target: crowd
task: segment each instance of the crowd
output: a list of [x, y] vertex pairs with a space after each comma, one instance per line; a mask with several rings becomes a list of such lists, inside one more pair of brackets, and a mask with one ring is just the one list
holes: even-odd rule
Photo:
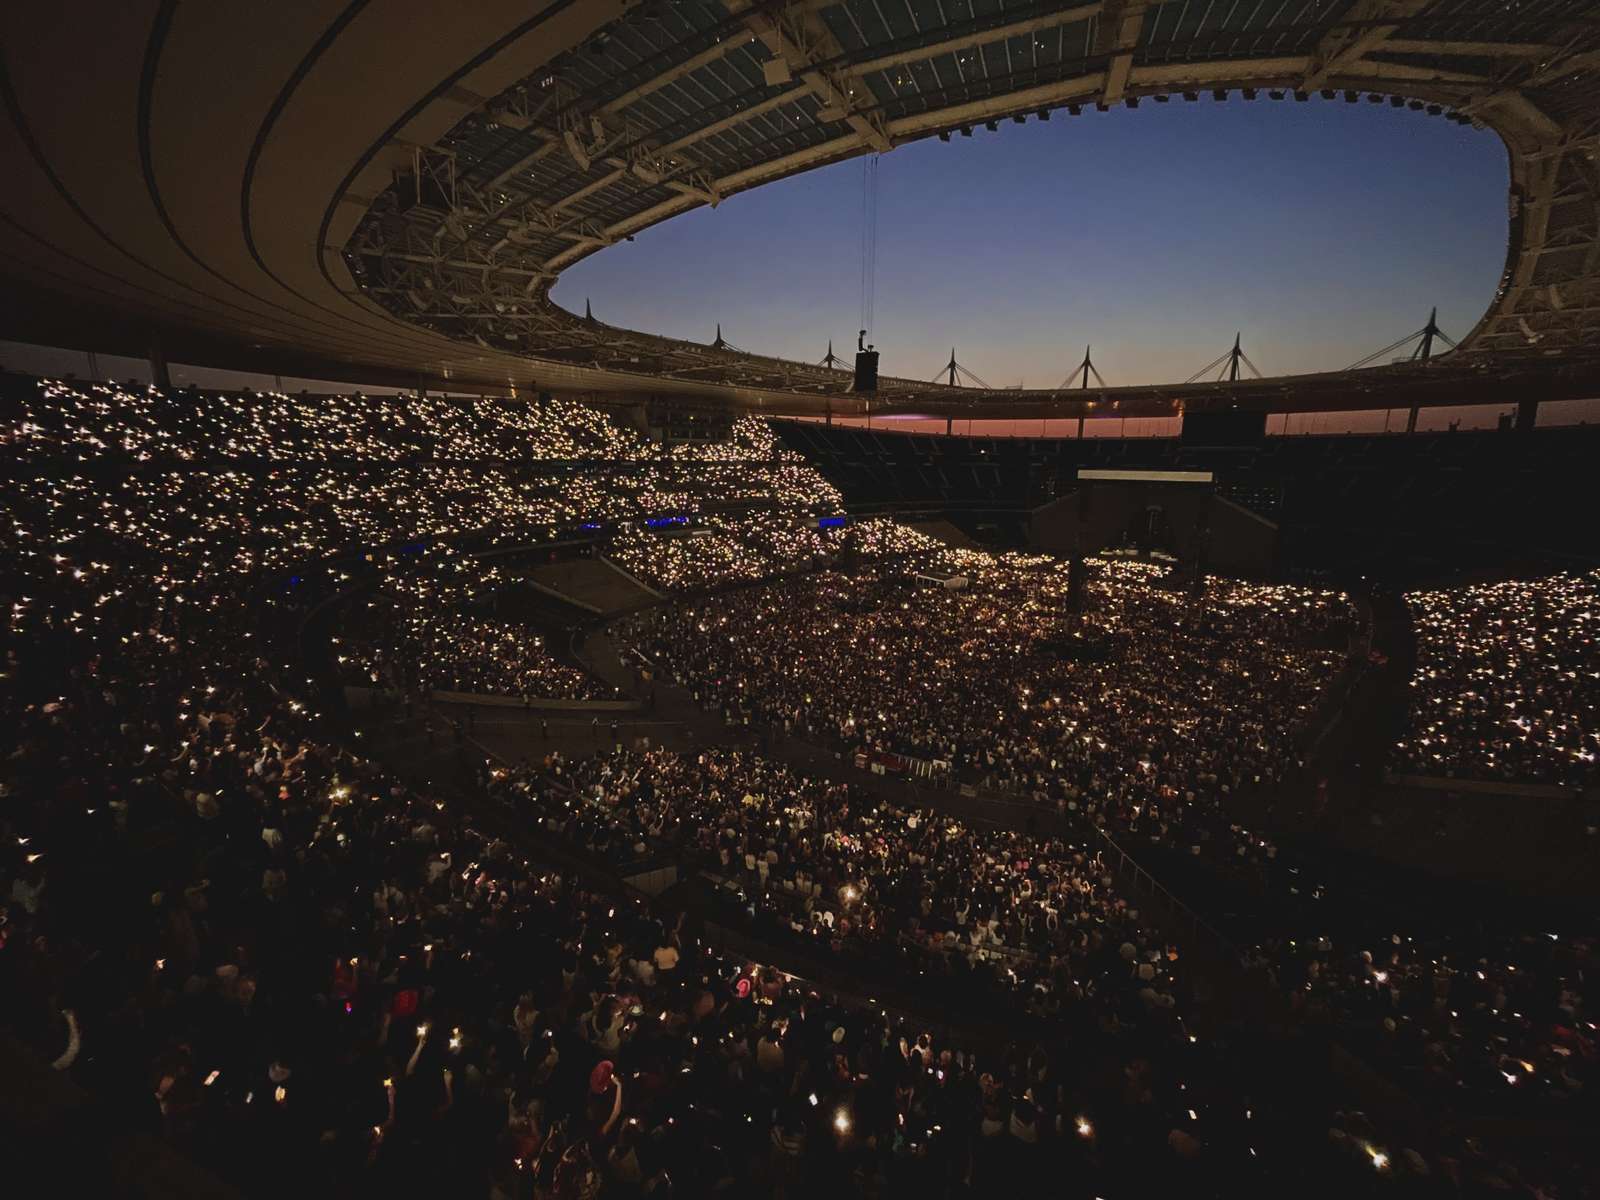
[[[1135, 995], [1147, 1011], [1169, 1009], [1175, 1004], [1166, 948], [1151, 944], [1132, 909], [1110, 891], [1110, 878], [1094, 847], [1054, 838], [981, 831], [932, 810], [910, 810], [739, 751], [707, 750], [691, 757], [666, 750], [619, 751], [571, 765], [564, 778], [581, 804], [576, 810], [545, 794], [539, 820], [597, 853], [630, 857], [653, 853], [702, 868], [723, 882], [769, 936], [795, 937], [827, 948], [830, 956], [880, 966], [901, 960], [912, 974], [934, 971], [947, 995], [954, 989], [1040, 1016], [1058, 1016], [1063, 1007], [1092, 996], [1118, 1007]], [[504, 775], [498, 786], [539, 802], [538, 776]]]
[[[316, 700], [293, 690], [298, 661], [264, 630], [297, 630], [310, 600], [262, 576], [332, 546], [314, 497], [286, 488], [279, 500], [297, 536], [284, 544], [252, 476], [153, 464], [149, 470], [13, 479], [4, 486], [10, 534], [0, 549], [9, 608], [2, 712], [14, 744], [4, 761], [3, 1013], [6, 1025], [113, 1106], [121, 1132], [159, 1135], [253, 1194], [300, 1190], [528, 1194], [706, 1193], [728, 1180], [752, 1179], [795, 1192], [826, 1185], [880, 1191], [887, 1179], [978, 1185], [1018, 1170], [1016, 1155], [1101, 1152], [1047, 1050], [967, 1043], [820, 996], [795, 980], [719, 954], [616, 892], [596, 893], [476, 829], [456, 797], [418, 791], [321, 735]], [[1092, 1110], [1111, 1147], [1162, 1145], [1174, 1084], [1138, 1058], [1131, 1039], [1107, 1039], [1098, 1052], [1131, 1056], [1141, 1085], [1120, 1112], [1113, 1094]], [[1199, 1138], [1184, 1134], [1182, 1162], [1201, 1158]]]
[[336, 662], [346, 684], [405, 692], [451, 692], [530, 699], [594, 700], [615, 698], [616, 692], [573, 663], [558, 658], [546, 643], [546, 635], [528, 621], [495, 617], [511, 577], [500, 567], [441, 545], [426, 554], [386, 556], [381, 576], [371, 589], [355, 596], [335, 638]]
[[774, 563], [738, 538], [722, 530], [707, 528], [666, 532], [629, 528], [618, 531], [608, 539], [605, 552], [609, 560], [647, 585], [663, 593], [697, 592], [729, 584], [755, 581], [774, 573]]
[[[1086, 1194], [1107, 1173], [1124, 1182], [1249, 1170], [1249, 1144], [1231, 1135], [1245, 1103], [1234, 1091], [1185, 1091], [1185, 1072], [1216, 1053], [1175, 1036], [1168, 1007], [1137, 1004], [1069, 1049], [1059, 1035], [1009, 1044], [939, 1032], [868, 1005], [832, 999], [780, 972], [728, 956], [609, 885], [601, 892], [476, 828], [470, 799], [415, 789], [322, 735], [316, 700], [293, 691], [297, 661], [263, 631], [298, 628], [308, 601], [258, 581], [257, 557], [236, 545], [251, 493], [209, 485], [221, 476], [170, 474], [148, 495], [143, 474], [8, 483], [9, 536], [0, 548], [9, 621], [0, 714], [13, 734], [4, 772], [0, 1013], [7, 1028], [104, 1100], [121, 1136], [159, 1136], [247, 1192], [546, 1195], [705, 1194], [736, 1181], [780, 1193], [987, 1190], [1048, 1164]], [[1115, 951], [1126, 977], [1161, 962], [1130, 929], [1136, 964]]]
[[859, 559], [875, 560], [888, 559], [913, 559], [925, 569], [955, 572], [968, 568], [978, 568], [992, 563], [992, 557], [986, 553], [948, 546], [933, 537], [902, 522], [889, 517], [871, 517], [852, 522], [844, 545]]
[[626, 637], [732, 722], [775, 726], [796, 737], [863, 754], [909, 757], [962, 780], [1039, 796], [1062, 808], [1088, 811], [1128, 830], [1198, 846], [1214, 839], [1229, 851], [1258, 842], [1235, 828], [1226, 799], [1243, 788], [1268, 787], [1296, 767], [1295, 732], [1311, 713], [1319, 690], [1341, 668], [1354, 613], [1343, 595], [1303, 588], [1214, 581], [1201, 605], [1146, 563], [1091, 561], [1084, 613], [1067, 612], [1068, 571], [1054, 560], [940, 549], [935, 562], [962, 569], [968, 585], [956, 590], [936, 585], [916, 554], [849, 572], [829, 571], [642, 615], [623, 628]]
[[[354, 564], [314, 581], [293, 572], [348, 547], [489, 528], [522, 538], [543, 525], [488, 466], [394, 458], [385, 470], [319, 458], [321, 445], [359, 445], [353, 408], [330, 431], [285, 403], [138, 394], [130, 401], [47, 384], [5, 435], [23, 467], [1, 482], [0, 598], [7, 615], [0, 712], [9, 734], [0, 772], [0, 1026], [97, 1096], [117, 1135], [163, 1138], [246, 1193], [550, 1196], [704, 1195], [738, 1186], [784, 1195], [999, 1194], [1048, 1181], [1066, 1195], [1228, 1194], [1261, 1189], [1344, 1196], [1384, 1183], [1426, 1193], [1449, 1175], [1459, 1188], [1573, 1195], [1567, 1163], [1407, 1150], [1277, 1066], [1257, 1045], [1190, 1028], [1187, 961], [1112, 891], [1091, 842], [973, 829], [733, 752], [620, 751], [594, 760], [496, 768], [445, 791], [401, 779], [332, 734], [297, 645], [311, 605], [350, 582]], [[1190, 813], [1275, 765], [1287, 714], [1304, 711], [1345, 616], [1337, 596], [1221, 584], [1198, 615], [1135, 565], [1099, 565], [1090, 617], [1062, 618], [1063, 573], [1040, 560], [959, 556], [970, 590], [917, 587], [898, 534], [879, 528], [863, 569], [735, 592], [688, 623], [693, 643], [651, 631], [712, 701], [872, 752], [942, 752], [951, 769], [1030, 787], [1073, 807], [1183, 825]], [[627, 891], [607, 868], [641, 847], [704, 870], [750, 932], [991, 1007], [987, 1022], [935, 1024], [719, 950], [715, 933]], [[1448, 998], [1501, 1008], [1526, 1002], [1510, 972], [1572, 970], [1557, 1007], [1581, 1022], [1581, 946], [1501, 961]], [[520, 415], [478, 431], [454, 401], [432, 409], [394, 407], [365, 437], [494, 449]], [[421, 629], [385, 646], [404, 661], [460, 682], [504, 651], [487, 619], [443, 644]], [[429, 552], [425, 569], [390, 570], [383, 603], [449, 625], [444, 593], [406, 590], [461, 557]], [[1585, 1044], [1508, 1040], [1542, 1071]], [[600, 471], [565, 494], [575, 516], [593, 518], [585, 489], [609, 487]], [[696, 447], [706, 467], [741, 474], [736, 451]], [[461, 569], [464, 600], [497, 583], [475, 564]], [[822, 614], [771, 610], [772, 597], [825, 602]], [[931, 658], [908, 653], [920, 621]]]
[[1587, 932], [1528, 932], [1511, 920], [1486, 929], [1430, 923], [1409, 916], [1390, 919], [1390, 927], [1421, 928], [1419, 933], [1379, 932], [1381, 921], [1367, 920], [1365, 930], [1336, 937], [1324, 926], [1273, 939], [1249, 951], [1247, 964], [1265, 972], [1303, 1018], [1337, 1030], [1339, 1039], [1430, 1103], [1466, 1104], [1478, 1113], [1530, 1115], [1588, 1114], [1595, 1101], [1596, 1059], [1600, 1044], [1583, 996], [1587, 978], [1595, 963], [1595, 940]]
[[547, 537], [552, 527], [697, 511], [703, 503], [744, 503], [777, 509], [837, 508], [840, 495], [819, 473], [779, 445], [766, 422], [748, 416], [733, 422], [726, 442], [661, 445], [598, 410], [564, 399], [399, 395], [387, 396], [204, 392], [64, 382], [0, 375], [0, 444], [11, 461], [50, 469], [58, 480], [77, 471], [121, 469], [154, 489], [174, 493], [192, 478], [235, 494], [223, 504], [237, 519], [236, 535], [286, 560], [404, 537], [444, 536], [484, 530], [511, 544]]
[[[1295, 766], [1286, 713], [1304, 715], [1341, 661], [1354, 616], [1344, 598], [1311, 590], [1215, 582], [1200, 614], [1191, 598], [1161, 586], [1159, 569], [1132, 562], [1092, 562], [1084, 617], [1063, 614], [1065, 580], [1057, 567], [1015, 556], [984, 563], [970, 553], [960, 566], [972, 576], [965, 591], [930, 586], [917, 561], [852, 573], [832, 572], [636, 619], [631, 630], [640, 645], [734, 723], [775, 724], [802, 740], [830, 743], [881, 761], [905, 754], [961, 776], [1049, 798], [1134, 847], [1153, 844], [1248, 867], [1274, 893], [1299, 902], [1280, 924], [1293, 932], [1325, 887], [1229, 810], [1229, 794], [1279, 780]], [[1393, 1070], [1490, 1109], [1579, 1105], [1596, 1045], [1581, 998], [1592, 942], [1580, 933], [1519, 935], [1512, 920], [1488, 929], [1401, 919], [1402, 935], [1347, 907], [1335, 943], [1326, 922], [1267, 940], [1247, 954], [1299, 1014], [1339, 1029], [1340, 1037]], [[701, 783], [689, 825], [717, 847], [746, 892], [774, 897], [787, 925], [827, 938], [835, 951], [871, 941], [885, 925], [875, 889], [852, 879], [897, 879], [900, 863], [911, 862], [925, 884], [933, 881], [900, 821], [911, 814], [844, 811], [866, 823], [844, 835], [786, 846], [792, 821], [814, 821], [815, 803], [770, 816], [763, 802], [708, 799]], [[925, 935], [937, 902], [901, 905], [887, 925], [898, 948]], [[860, 907], [847, 939], [834, 932], [842, 879]], [[983, 851], [958, 841], [965, 878], [983, 879]], [[624, 799], [618, 810], [660, 817], [660, 770], [649, 804]], [[866, 848], [857, 871], [838, 869], [828, 857]], [[820, 890], [794, 872], [833, 866]], [[615, 793], [609, 770], [599, 792], [616, 804]], [[919, 813], [924, 834], [941, 821]], [[875, 944], [867, 958], [894, 958]]]
[[821, 529], [816, 518], [807, 515], [775, 520], [759, 515], [753, 518], [713, 517], [709, 522], [711, 528], [736, 536], [772, 564], [772, 574], [791, 573], [827, 564], [837, 555], [843, 536], [842, 528]]
[[[547, 833], [607, 862], [637, 864], [664, 857], [715, 882], [728, 920], [776, 945], [807, 949], [879, 995], [895, 987], [937, 994], [948, 1015], [981, 1007], [1015, 1031], [1036, 1030], [1042, 1053], [1058, 1038], [1090, 1055], [1121, 1038], [1136, 1038], [1144, 1068], [1173, 1069], [1187, 1079], [1167, 1100], [1168, 1155], [1197, 1130], [1194, 1097], [1205, 1095], [1211, 1120], [1252, 1120], [1246, 1064], [1186, 1055], [1204, 1038], [1186, 1019], [1188, 966], [1176, 947], [1141, 927], [1138, 912], [1114, 893], [1096, 843], [968, 827], [936, 810], [906, 808], [742, 751], [713, 749], [687, 754], [640, 746], [570, 763], [551, 752], [540, 765], [487, 770], [489, 792]], [[1595, 1042], [1579, 990], [1592, 946], [1543, 934], [1515, 938], [1486, 958], [1457, 958], [1468, 937], [1384, 938], [1373, 950], [1338, 952], [1325, 934], [1255, 948], [1247, 965], [1266, 975], [1306, 1031], [1324, 1028], [1402, 1081], [1414, 1076], [1425, 1102], [1487, 1113], [1581, 1116]], [[1319, 1171], [1359, 1164], [1367, 1173], [1336, 1186], [1363, 1193], [1396, 1168], [1418, 1192], [1558, 1195], [1582, 1174], [1575, 1163], [1523, 1171], [1468, 1140], [1439, 1159], [1395, 1148], [1359, 1113], [1334, 1114], [1328, 1146], [1307, 1148]], [[1034, 1094], [1024, 1111], [1060, 1134], [1067, 1110], [1105, 1111], [1082, 1098], [1058, 1107]], [[1072, 1055], [1052, 1061], [1052, 1075], [1081, 1097], [1085, 1079]], [[982, 1135], [1005, 1126], [1005, 1104], [970, 1113]], [[1292, 1105], [1298, 1080], [1290, 1077], [1277, 1098]], [[1072, 1122], [1100, 1129], [1101, 1116], [1079, 1114]], [[1194, 1188], [1192, 1176], [1171, 1183]]]
[[594, 409], [558, 398], [541, 401], [476, 396], [287, 394], [279, 392], [224, 392], [52, 380], [37, 381], [15, 376], [5, 379], [7, 398], [15, 405], [4, 438], [29, 458], [89, 460], [110, 457], [141, 461], [176, 459], [187, 461], [254, 458], [300, 463], [352, 461], [400, 463], [424, 459], [505, 462], [523, 458], [554, 460], [637, 459], [651, 456], [650, 446]]
[[580, 668], [558, 659], [546, 646], [545, 637], [522, 622], [455, 613], [425, 615], [403, 609], [392, 596], [380, 595], [363, 599], [356, 632], [337, 639], [338, 661], [347, 684], [410, 693], [448, 692], [529, 699], [592, 700], [616, 698], [616, 692]]
[[702, 592], [733, 585], [746, 584], [827, 563], [834, 552], [834, 544], [818, 529], [816, 518], [805, 514], [764, 513], [738, 517], [707, 517], [689, 526], [660, 531], [630, 526], [618, 530], [608, 538], [604, 552], [616, 564], [659, 592], [670, 594]]
[[1409, 728], [1397, 744], [1393, 764], [1403, 774], [1554, 784], [1583, 789], [1600, 780], [1595, 761], [1600, 751], [1600, 572], [1592, 572], [1407, 593], [1406, 597], [1418, 643]]
[[1063, 1144], [1080, 1154], [1078, 1136], [1032, 1112], [979, 1162], [977, 1112], [1029, 1105], [1045, 1060], [990, 1052], [820, 997], [796, 981], [719, 954], [619, 893], [598, 894], [475, 829], [456, 797], [419, 792], [320, 735], [314, 701], [287, 689], [296, 663], [259, 632], [298, 625], [306, 602], [255, 586], [257, 561], [232, 545], [251, 494], [196, 482], [188, 490], [141, 492], [142, 476], [8, 484], [9, 536], [1, 550], [9, 615], [2, 712], [15, 741], [3, 764], [5, 916], [0, 964], [4, 1021], [63, 1070], [107, 1099], [121, 1132], [159, 1135], [253, 1194], [296, 1190], [539, 1195], [705, 1194], [726, 1181], [751, 1179], [790, 1189], [923, 1174], [948, 1182], [1008, 1169], [1001, 1144]]
[[[713, 481], [743, 480], [741, 489], [768, 501], [838, 503], [838, 494], [795, 453], [781, 446], [766, 421], [749, 416], [733, 420], [725, 440], [661, 445], [598, 409], [557, 395], [541, 394], [525, 398], [482, 395], [236, 392], [35, 378], [0, 374], [0, 401], [6, 409], [0, 439], [16, 457], [36, 461], [264, 460], [300, 463], [459, 461], [510, 465], [522, 460], [592, 464], [664, 459], [711, 472]], [[748, 469], [752, 464], [788, 469], [757, 476]]]
[[893, 518], [871, 517], [824, 529], [812, 514], [790, 511], [733, 516], [711, 516], [661, 531], [630, 526], [617, 530], [608, 538], [605, 553], [618, 565], [665, 595], [683, 596], [754, 583], [834, 565], [867, 561], [914, 560], [921, 569], [953, 573], [993, 561], [984, 553], [951, 547]]

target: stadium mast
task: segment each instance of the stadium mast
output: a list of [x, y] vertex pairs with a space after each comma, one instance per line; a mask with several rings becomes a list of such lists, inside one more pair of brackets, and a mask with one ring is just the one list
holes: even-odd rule
[[1248, 369], [1257, 380], [1263, 378], [1262, 373], [1241, 349], [1241, 334], [1236, 332], [1236, 337], [1233, 346], [1184, 381], [1185, 385], [1195, 383], [1215, 369], [1222, 368], [1215, 381], [1222, 381], [1224, 375], [1229, 382], [1239, 381], [1241, 364]]
[[[1104, 388], [1108, 386], [1093, 364], [1091, 356], [1092, 346], [1086, 345], [1085, 357], [1082, 362], [1059, 386], [1057, 390], [1068, 390], [1074, 388], [1075, 382], [1081, 377], [1081, 385], [1076, 385], [1081, 390], [1088, 390], [1091, 376], [1099, 387]], [[1081, 411], [1077, 421], [1077, 437], [1082, 440], [1085, 430], [1085, 417]], [[1043, 420], [1041, 426], [1041, 437], [1045, 426]]]
[[[1083, 390], [1088, 390], [1091, 377], [1099, 387], [1104, 388], [1108, 386], [1092, 363], [1090, 346], [1086, 346], [1085, 356], [1081, 364], [1059, 384], [1057, 391], [1079, 387]], [[1081, 385], [1076, 382], [1081, 378]]]
[[[1456, 349], [1456, 343], [1437, 324], [1437, 306], [1431, 309], [1428, 320], [1422, 329], [1409, 334], [1347, 367], [1345, 371], [1353, 371], [1361, 369], [1413, 342], [1417, 343], [1408, 357], [1411, 363], [1426, 363], [1432, 358], [1436, 338], [1444, 341], [1449, 348]], [[1420, 410], [1419, 406], [1413, 404], [1408, 411], [1406, 430], [1408, 434], [1415, 432]]]
[[1431, 311], [1427, 322], [1422, 329], [1408, 334], [1404, 337], [1352, 364], [1344, 370], [1350, 371], [1359, 370], [1413, 342], [1417, 343], [1408, 358], [1413, 362], [1427, 362], [1432, 356], [1436, 339], [1444, 341], [1447, 346], [1454, 349], [1457, 345], [1437, 324], [1437, 310], [1435, 306]]
[[990, 390], [990, 385], [957, 361], [953, 346], [949, 361], [931, 382], [938, 383], [941, 376], [947, 376], [947, 385], [952, 387], [961, 386], [975, 387]]

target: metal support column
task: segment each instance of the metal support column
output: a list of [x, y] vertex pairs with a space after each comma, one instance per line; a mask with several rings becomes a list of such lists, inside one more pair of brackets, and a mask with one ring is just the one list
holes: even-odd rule
[[1414, 357], [1423, 361], [1428, 361], [1431, 357], [1435, 338], [1443, 333], [1437, 325], [1437, 310], [1436, 305], [1430, 312], [1430, 317], [1422, 332], [1418, 347]]
[[172, 387], [170, 372], [159, 335], [152, 330], [149, 339], [148, 358], [153, 385], [166, 391]]
[[1091, 502], [1090, 489], [1093, 485], [1079, 478], [1075, 500], [1075, 518], [1070, 552], [1066, 612], [1073, 614], [1082, 613], [1084, 605], [1084, 580], [1083, 549], [1085, 538], [1085, 529], [1090, 517]]

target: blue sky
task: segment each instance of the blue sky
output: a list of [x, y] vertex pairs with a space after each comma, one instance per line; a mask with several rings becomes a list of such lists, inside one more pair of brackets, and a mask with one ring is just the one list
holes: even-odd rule
[[[1507, 237], [1505, 152], [1495, 135], [1406, 110], [1343, 101], [1273, 102], [1265, 100], [1156, 104], [1029, 123], [903, 146], [880, 159], [876, 315], [873, 332], [886, 372], [931, 379], [955, 345], [959, 359], [993, 385], [1056, 386], [1080, 360], [1086, 342], [1108, 384], [1180, 381], [1221, 352], [1242, 329], [1246, 353], [1269, 375], [1341, 368], [1420, 326], [1435, 303], [1446, 332], [1463, 337], [1490, 303], [1503, 264]], [[607, 323], [710, 342], [718, 320], [727, 339], [746, 350], [802, 359], [820, 359], [830, 335], [841, 353], [853, 349], [860, 302], [861, 164], [857, 160], [768, 185], [670, 220], [571, 268], [554, 288], [557, 301], [580, 312], [587, 297]]]

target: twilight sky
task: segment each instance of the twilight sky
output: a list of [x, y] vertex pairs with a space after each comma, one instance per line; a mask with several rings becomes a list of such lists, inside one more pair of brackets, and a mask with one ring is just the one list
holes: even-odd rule
[[[1091, 341], [1097, 367], [1110, 385], [1182, 380], [1223, 351], [1242, 329], [1245, 350], [1267, 375], [1342, 368], [1422, 325], [1432, 304], [1446, 333], [1461, 338], [1485, 311], [1498, 281], [1506, 247], [1507, 156], [1495, 135], [1405, 110], [1339, 101], [1214, 101], [1207, 99], [1039, 120], [904, 146], [880, 159], [875, 341], [886, 373], [931, 379], [956, 347], [959, 360], [994, 386], [1054, 387], [1076, 366]], [[755, 189], [669, 221], [583, 261], [561, 277], [553, 297], [580, 313], [587, 296], [604, 322], [708, 342], [720, 320], [726, 339], [747, 351], [819, 360], [830, 336], [841, 354], [853, 350], [860, 302], [861, 163], [856, 160]]]

